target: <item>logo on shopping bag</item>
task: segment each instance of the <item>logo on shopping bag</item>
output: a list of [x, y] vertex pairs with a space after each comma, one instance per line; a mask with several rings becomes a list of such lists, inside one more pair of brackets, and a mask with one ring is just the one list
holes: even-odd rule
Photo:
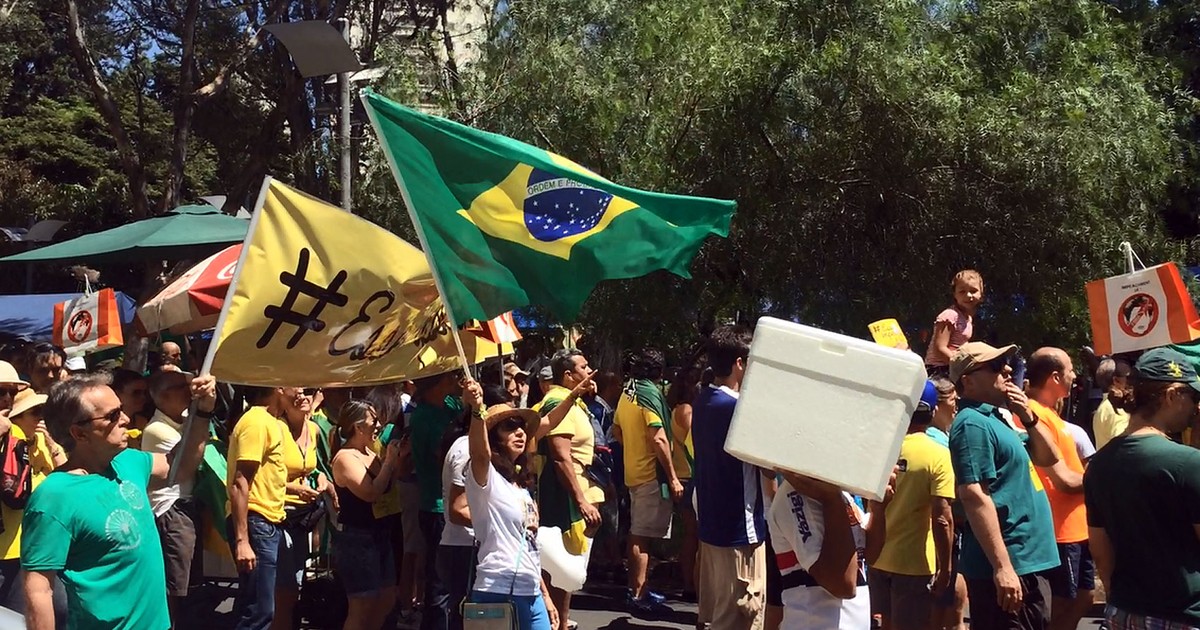
[[1150, 333], [1158, 323], [1160, 312], [1159, 306], [1154, 297], [1146, 293], [1136, 293], [1125, 299], [1118, 308], [1117, 315], [1117, 322], [1121, 330], [1130, 337], [1142, 337]]
[[81, 343], [86, 340], [90, 336], [94, 323], [93, 318], [90, 312], [86, 310], [81, 310], [74, 313], [68, 322], [66, 331], [68, 339], [75, 343]]

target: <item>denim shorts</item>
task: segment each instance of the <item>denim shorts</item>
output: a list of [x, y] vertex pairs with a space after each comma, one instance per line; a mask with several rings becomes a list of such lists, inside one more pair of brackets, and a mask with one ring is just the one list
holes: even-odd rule
[[374, 596], [384, 589], [393, 587], [396, 583], [396, 575], [389, 530], [383, 527], [367, 529], [363, 528], [345, 527], [341, 531], [335, 530], [332, 536], [332, 551], [333, 565], [349, 597], [362, 596]]

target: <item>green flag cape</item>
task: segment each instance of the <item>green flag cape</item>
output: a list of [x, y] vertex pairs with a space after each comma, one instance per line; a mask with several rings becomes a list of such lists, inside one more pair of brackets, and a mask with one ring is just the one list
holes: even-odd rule
[[[572, 495], [570, 489], [560, 478], [551, 459], [547, 437], [542, 439], [538, 446], [538, 453], [545, 458], [543, 468], [538, 478], [537, 491], [540, 524], [549, 527], [556, 527], [562, 530], [565, 548], [575, 555], [581, 555], [584, 550], [568, 542], [573, 535], [578, 539], [585, 529], [585, 523], [578, 504]], [[545, 416], [563, 402], [562, 398], [550, 394], [535, 408], [541, 416]], [[582, 410], [592, 416], [586, 407], [578, 406]], [[592, 464], [588, 461], [584, 466]]]
[[455, 324], [471, 319], [488, 320], [512, 309], [536, 303], [564, 323], [573, 321], [590, 292], [600, 280], [637, 277], [664, 269], [687, 279], [689, 264], [708, 234], [727, 236], [735, 202], [648, 192], [615, 184], [563, 157], [514, 140], [409, 109], [365, 89], [362, 98], [441, 286], [442, 296]]

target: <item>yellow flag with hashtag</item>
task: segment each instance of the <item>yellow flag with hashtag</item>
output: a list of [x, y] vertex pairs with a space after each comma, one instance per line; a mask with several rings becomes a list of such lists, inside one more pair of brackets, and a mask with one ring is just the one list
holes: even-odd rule
[[[442, 373], [462, 367], [449, 322], [424, 253], [406, 241], [364, 219], [268, 178], [264, 185], [215, 333], [210, 373], [225, 383], [302, 387], [380, 384]], [[468, 361], [474, 363], [510, 350], [466, 332], [460, 334]]]

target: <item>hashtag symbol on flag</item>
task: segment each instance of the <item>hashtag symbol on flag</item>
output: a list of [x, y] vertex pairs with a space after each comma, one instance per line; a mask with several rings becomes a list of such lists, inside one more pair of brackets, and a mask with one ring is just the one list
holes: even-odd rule
[[[326, 288], [305, 279], [311, 255], [309, 248], [301, 248], [295, 274], [283, 271], [280, 275], [280, 282], [289, 289], [281, 304], [267, 306], [264, 310], [264, 314], [271, 322], [255, 345], [261, 350], [270, 344], [274, 336], [283, 324], [295, 326], [296, 330], [287, 343], [286, 348], [291, 349], [295, 347], [307, 331], [320, 332], [327, 324], [319, 318], [326, 305], [345, 306], [349, 298], [337, 291], [348, 276], [345, 270], [340, 270]], [[301, 295], [311, 298], [315, 301], [308, 313], [295, 310], [297, 298]]]

